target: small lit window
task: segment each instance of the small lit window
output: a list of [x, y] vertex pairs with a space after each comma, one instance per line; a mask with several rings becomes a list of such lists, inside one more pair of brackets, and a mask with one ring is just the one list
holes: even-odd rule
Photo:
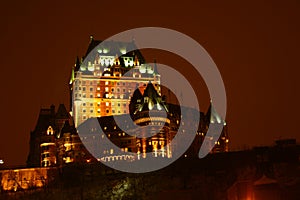
[[53, 135], [53, 130], [52, 126], [49, 126], [47, 130], [47, 135]]

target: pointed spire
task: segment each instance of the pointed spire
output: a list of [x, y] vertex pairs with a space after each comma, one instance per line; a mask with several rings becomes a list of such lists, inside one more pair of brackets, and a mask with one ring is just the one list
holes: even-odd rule
[[71, 73], [71, 75], [69, 83], [71, 85], [75, 79], [75, 75], [74, 68], [73, 66]]
[[135, 66], [139, 66], [140, 64], [139, 60], [138, 59], [137, 55], [134, 56], [135, 60], [134, 58], [134, 64]]
[[94, 40], [94, 39], [93, 35], [90, 35], [90, 42], [91, 44]]
[[75, 71], [78, 71], [80, 68], [81, 62], [78, 56], [76, 57], [75, 66]]
[[154, 63], [153, 74], [158, 75], [157, 64], [156, 63], [156, 59], [154, 59]]
[[221, 124], [221, 123], [225, 125], [226, 125], [226, 123], [222, 118], [217, 112], [214, 107], [213, 104], [212, 100], [210, 100], [210, 105], [206, 114], [206, 117], [210, 124], [211, 123], [216, 123]]

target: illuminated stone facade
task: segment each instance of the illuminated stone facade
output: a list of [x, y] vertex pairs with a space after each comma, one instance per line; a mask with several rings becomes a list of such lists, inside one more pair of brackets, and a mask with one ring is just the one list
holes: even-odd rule
[[[212, 104], [209, 108], [207, 114], [200, 112], [200, 123], [196, 124], [199, 119], [195, 119], [193, 113], [198, 111], [191, 108], [185, 108], [183, 113], [180, 114], [180, 107], [176, 105], [166, 103], [159, 94], [152, 83], [148, 83], [146, 89], [136, 89], [131, 99], [129, 106], [130, 114], [124, 114], [113, 117], [113, 116], [100, 117], [98, 120], [88, 119], [78, 127], [81, 139], [93, 155], [97, 155], [96, 158], [104, 162], [110, 162], [124, 160], [131, 162], [146, 158], [148, 152], [153, 158], [157, 157], [166, 159], [171, 158], [173, 153], [177, 148], [181, 148], [179, 144], [171, 141], [177, 133], [183, 135], [194, 134], [196, 136], [191, 146], [183, 156], [188, 157], [197, 157], [201, 146], [203, 143], [210, 123], [216, 123], [224, 126], [220, 138], [215, 142], [215, 138], [211, 137], [204, 146], [212, 149], [211, 153], [227, 152], [229, 141], [226, 123], [215, 111]], [[105, 137], [107, 137], [116, 147], [108, 149], [104, 149]], [[132, 119], [135, 125], [140, 126], [137, 128], [128, 121], [129, 117]], [[126, 125], [126, 131], [122, 130], [118, 125]], [[194, 125], [198, 127], [197, 133], [192, 132]], [[131, 152], [136, 153], [129, 155], [122, 152]], [[185, 121], [182, 120], [182, 115], [186, 116]], [[101, 133], [99, 124], [104, 133]], [[179, 132], [179, 126], [183, 127]]]
[[24, 169], [14, 169], [4, 170], [0, 171], [1, 182], [1, 186], [0, 190], [7, 191], [15, 191], [28, 189], [39, 188], [49, 185], [49, 182], [54, 181], [58, 176], [58, 172], [56, 169], [48, 168], [28, 168]]
[[53, 105], [48, 109], [41, 109], [40, 112], [35, 130], [31, 132], [30, 139], [30, 150], [27, 161], [27, 165], [30, 167], [45, 167], [62, 166], [67, 163], [76, 162], [81, 162], [85, 161], [88, 162], [92, 160], [92, 158], [86, 150], [82, 144], [80, 139], [74, 126], [72, 118], [67, 111], [64, 105], [60, 104], [56, 113]]
[[138, 50], [128, 52], [129, 49], [133, 49], [135, 46], [134, 41], [130, 42], [122, 42], [110, 41], [102, 43], [95, 40], [91, 37], [87, 53], [82, 61], [77, 58], [76, 63], [72, 70], [70, 85], [72, 113], [76, 127], [89, 118], [94, 117], [100, 117], [112, 115], [119, 115], [128, 113], [128, 108], [130, 100], [130, 94], [138, 87], [144, 87], [150, 80], [154, 85], [160, 91], [159, 85], [160, 83], [160, 76], [157, 72], [155, 66], [146, 65], [143, 57]]

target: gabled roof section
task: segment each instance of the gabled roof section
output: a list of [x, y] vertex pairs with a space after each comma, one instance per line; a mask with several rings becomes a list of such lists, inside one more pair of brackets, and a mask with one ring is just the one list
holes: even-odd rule
[[57, 112], [55, 116], [56, 119], [68, 119], [70, 118], [70, 114], [69, 113], [66, 109], [65, 105], [64, 104], [60, 104]]
[[58, 136], [59, 138], [64, 137], [62, 136], [66, 133], [70, 133], [70, 135], [74, 135], [78, 133], [77, 132], [76, 129], [74, 125], [70, 125], [68, 120], [66, 120], [62, 129], [60, 132], [60, 135]]
[[211, 100], [210, 105], [206, 114], [206, 120], [210, 123], [216, 123], [226, 125], [226, 123], [224, 119], [222, 119], [222, 117], [218, 114], [213, 105], [212, 101]]
[[40, 111], [37, 122], [35, 129], [35, 131], [46, 131], [50, 124], [53, 128], [55, 124], [54, 124], [55, 106], [53, 105], [51, 105], [50, 108], [41, 108]]
[[[95, 59], [97, 52], [101, 55], [112, 56], [117, 56], [115, 55], [127, 57], [128, 56], [134, 56], [136, 55], [140, 63], [144, 63], [146, 61], [145, 60], [141, 53], [137, 48], [133, 39], [131, 42], [113, 41], [114, 40], [108, 41], [94, 40], [94, 39], [92, 36], [87, 50], [85, 56], [90, 61]], [[97, 48], [97, 49], [94, 48], [98, 47]], [[95, 50], [95, 51], [92, 50], [96, 49]], [[137, 50], [132, 50], [135, 49]]]
[[168, 112], [168, 108], [167, 107], [151, 82], [150, 81], [147, 85], [146, 89], [144, 91], [140, 104], [137, 104], [136, 108], [135, 113], [145, 111], [153, 110], [157, 110], [159, 111], [163, 109], [167, 112]]

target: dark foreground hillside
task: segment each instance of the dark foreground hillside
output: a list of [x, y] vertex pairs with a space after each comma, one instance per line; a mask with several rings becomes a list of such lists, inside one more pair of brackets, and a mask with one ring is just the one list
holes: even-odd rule
[[[263, 199], [275, 199], [296, 200], [300, 195], [300, 176], [299, 153], [298, 149], [288, 150], [264, 148], [260, 148], [249, 151], [224, 153], [210, 155], [203, 159], [193, 158], [182, 158], [166, 168], [155, 172], [140, 174], [131, 174], [118, 172], [111, 169], [100, 164], [78, 165], [71, 165], [62, 169], [58, 169], [58, 175], [51, 184], [44, 188], [12, 192], [2, 192], [0, 198], [2, 200], [20, 199], [27, 200], [36, 200], [40, 199], [45, 200], [61, 200], [124, 199], [143, 199], [147, 200], [158, 199], [204, 199], [211, 200], [242, 199], [262, 196], [265, 195]], [[276, 198], [271, 196], [276, 194]]]

